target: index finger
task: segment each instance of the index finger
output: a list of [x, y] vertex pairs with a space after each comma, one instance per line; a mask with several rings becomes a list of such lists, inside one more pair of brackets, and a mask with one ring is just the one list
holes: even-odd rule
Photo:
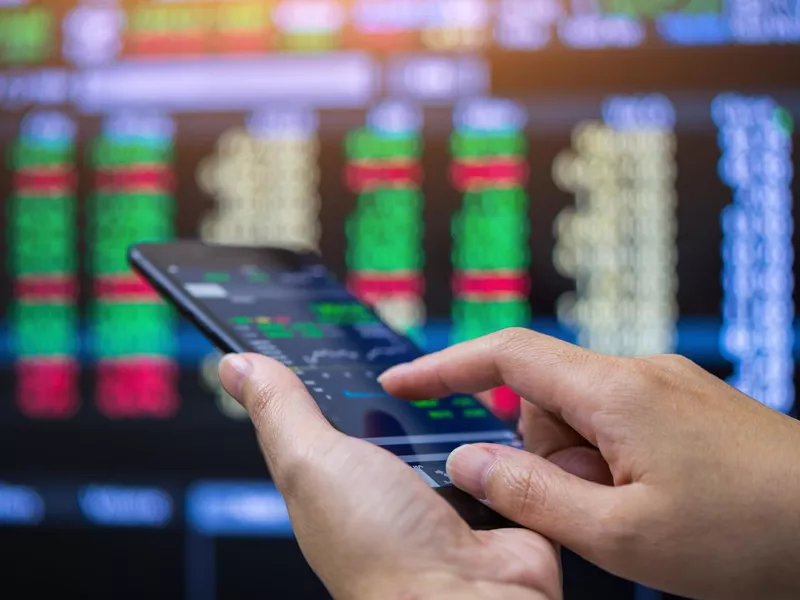
[[475, 393], [506, 384], [526, 400], [545, 410], [559, 415], [590, 441], [594, 441], [587, 419], [602, 405], [604, 393], [609, 391], [614, 379], [614, 367], [619, 364], [619, 359], [598, 354], [560, 340], [525, 329], [511, 328], [453, 346], [449, 348], [386, 371], [379, 380], [391, 395], [412, 399], [422, 399], [460, 393]]

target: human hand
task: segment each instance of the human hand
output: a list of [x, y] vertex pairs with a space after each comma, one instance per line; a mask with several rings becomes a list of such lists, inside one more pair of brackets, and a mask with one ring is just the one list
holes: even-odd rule
[[329, 425], [299, 379], [284, 366], [259, 354], [227, 355], [220, 365], [220, 378], [227, 391], [244, 405], [256, 427], [259, 442], [275, 483], [285, 499], [297, 540], [308, 562], [335, 598], [342, 600], [368, 598], [405, 599], [442, 598], [502, 598], [512, 600], [560, 600], [560, 564], [554, 546], [540, 535], [523, 529], [474, 531], [406, 464], [382, 448], [342, 434]]
[[800, 598], [800, 577], [796, 576], [800, 545], [800, 423], [767, 408], [682, 357], [618, 358], [600, 355], [527, 330], [509, 329], [450, 348], [386, 372], [380, 379], [388, 393], [411, 399], [447, 396], [452, 393], [475, 393], [506, 384], [523, 397], [521, 423], [528, 452], [487, 444], [461, 447], [450, 456], [447, 472], [456, 485], [486, 502], [497, 512], [568, 547], [607, 570], [649, 586], [685, 596], [713, 599]]

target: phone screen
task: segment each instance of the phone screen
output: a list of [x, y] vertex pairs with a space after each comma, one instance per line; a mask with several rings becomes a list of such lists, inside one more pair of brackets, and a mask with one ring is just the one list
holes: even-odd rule
[[177, 286], [241, 348], [267, 355], [285, 364], [302, 380], [328, 420], [341, 431], [385, 447], [419, 470], [432, 486], [450, 485], [443, 468], [450, 451], [461, 444], [480, 441], [515, 444], [516, 435], [473, 397], [464, 395], [410, 402], [390, 397], [377, 382], [377, 377], [390, 366], [417, 358], [421, 354], [412, 342], [383, 323], [374, 312], [352, 296], [314, 255], [271, 250], [246, 251], [238, 255], [226, 247], [226, 252], [197, 264], [172, 258], [163, 268], [171, 284]]

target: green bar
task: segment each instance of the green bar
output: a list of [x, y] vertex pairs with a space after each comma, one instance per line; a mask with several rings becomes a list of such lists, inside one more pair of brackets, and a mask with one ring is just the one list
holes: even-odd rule
[[207, 272], [204, 276], [205, 281], [210, 282], [221, 283], [225, 283], [229, 281], [230, 277], [229, 273], [223, 272]]
[[453, 344], [483, 336], [498, 330], [510, 327], [523, 326], [530, 321], [530, 307], [527, 300], [517, 300], [481, 302], [461, 299], [456, 299], [453, 305]]
[[414, 401], [410, 403], [417, 408], [437, 408], [439, 401], [436, 399], [430, 399], [428, 400], [424, 400]]
[[174, 334], [175, 315], [171, 308], [163, 304], [146, 304], [98, 302], [93, 308], [92, 347], [96, 356], [115, 357], [139, 354], [161, 355], [170, 356], [174, 354], [176, 342]]
[[164, 194], [111, 194], [99, 193], [90, 200], [90, 217], [88, 225], [88, 236], [91, 243], [90, 258], [92, 262], [92, 270], [97, 274], [112, 274], [125, 273], [129, 271], [126, 258], [127, 248], [133, 243], [169, 241], [174, 238], [174, 201], [171, 196]]
[[95, 168], [102, 168], [141, 164], [171, 163], [174, 156], [174, 150], [171, 140], [160, 140], [149, 144], [144, 142], [136, 143], [131, 142], [123, 143], [110, 138], [100, 137], [94, 143], [91, 148], [90, 161]]
[[77, 336], [78, 312], [75, 306], [70, 304], [42, 303], [43, 304], [18, 302], [12, 303], [10, 316], [12, 323], [11, 328], [12, 346], [13, 352], [18, 356], [57, 356], [76, 354], [78, 343]]
[[373, 160], [389, 159], [416, 158], [420, 156], [422, 151], [422, 143], [418, 135], [412, 134], [392, 136], [378, 134], [366, 128], [359, 128], [349, 133], [346, 138], [345, 143], [347, 157], [352, 160], [375, 159]]
[[218, 6], [217, 21], [217, 28], [224, 32], [230, 30], [236, 31], [259, 30], [264, 28], [268, 25], [270, 20], [268, 11], [266, 5], [261, 3], [251, 3], [226, 5], [224, 3]]
[[285, 324], [279, 323], [266, 323], [260, 324], [258, 326], [264, 336], [271, 339], [291, 338], [295, 337], [293, 333]]
[[265, 283], [269, 282], [270, 278], [267, 273], [256, 272], [258, 273], [248, 273], [247, 278], [250, 283], [257, 283], [255, 284]]
[[792, 115], [787, 109], [781, 107], [774, 109], [773, 118], [778, 127], [787, 137], [791, 137], [794, 129], [794, 124]]
[[430, 418], [439, 420], [444, 419], [451, 419], [455, 417], [452, 412], [448, 410], [433, 410], [428, 412]]
[[209, 19], [208, 11], [211, 7], [194, 5], [183, 6], [145, 5], [141, 5], [129, 15], [130, 30], [137, 32], [165, 33], [186, 31], [205, 27]]
[[463, 416], [467, 418], [486, 418], [489, 414], [487, 410], [483, 408], [472, 408], [463, 410]]
[[[455, 220], [453, 230], [454, 242], [452, 260], [455, 267], [461, 270], [527, 270], [530, 259], [527, 232], [514, 231], [515, 227], [524, 224], [519, 221], [502, 223], [469, 223], [468, 231], [464, 231], [463, 224]], [[503, 232], [503, 226], [508, 227], [505, 236]]]
[[515, 217], [526, 216], [529, 206], [529, 200], [525, 190], [519, 187], [512, 187], [508, 188], [490, 188], [476, 192], [469, 192], [464, 195], [463, 207], [471, 211], [476, 211], [488, 215], [503, 214]]
[[47, 167], [67, 165], [75, 162], [75, 147], [71, 141], [61, 141], [49, 143], [20, 139], [11, 146], [9, 156], [9, 164], [14, 171], [36, 167]]
[[381, 271], [411, 271], [421, 269], [424, 261], [421, 250], [423, 239], [422, 209], [423, 199], [420, 191], [409, 189], [380, 190], [362, 194], [358, 197], [356, 210], [348, 218], [346, 223], [347, 247], [347, 263], [350, 270]]
[[722, 14], [723, 9], [722, 0], [690, 0], [679, 12], [682, 14]]
[[340, 37], [338, 32], [321, 32], [319, 33], [284, 33], [283, 38], [283, 48], [291, 51], [310, 52], [317, 52], [331, 50], [340, 45]]
[[466, 194], [463, 205], [452, 221], [453, 252], [452, 259], [455, 267], [464, 270], [527, 270], [530, 261], [528, 201], [524, 191], [518, 188], [489, 190]]
[[57, 244], [45, 236], [27, 238], [25, 244], [14, 244], [8, 254], [8, 264], [10, 272], [16, 276], [53, 275], [73, 273], [77, 270], [77, 254], [75, 250], [77, 243], [75, 237], [56, 240]]
[[722, 10], [721, 0], [691, 0], [687, 3], [680, 6], [679, 10], [675, 10], [675, 0], [607, 0], [600, 4], [600, 10], [605, 14], [617, 16], [624, 16], [634, 18], [655, 18], [667, 13], [676, 12], [680, 14], [705, 14], [712, 13], [721, 14]]
[[452, 401], [453, 406], [460, 407], [471, 407], [476, 406], [477, 402], [472, 398], [464, 396], [465, 397], [455, 397]]
[[89, 207], [90, 211], [89, 226], [97, 228], [117, 228], [121, 225], [133, 224], [137, 227], [151, 227], [160, 228], [165, 223], [171, 223], [174, 218], [175, 204], [172, 196], [164, 193], [96, 193], [90, 200]]
[[474, 158], [490, 156], [506, 156], [523, 155], [527, 153], [527, 140], [523, 132], [495, 133], [481, 133], [475, 132], [457, 131], [452, 134], [450, 143], [452, 155], [457, 158]]
[[297, 323], [291, 326], [293, 329], [301, 335], [301, 337], [309, 339], [320, 339], [325, 337], [325, 332], [314, 323], [309, 322], [307, 323]]
[[55, 19], [49, 10], [40, 6], [19, 10], [0, 10], [0, 61], [11, 63], [18, 63], [39, 62], [49, 57], [54, 47]]
[[348, 236], [352, 240], [348, 246], [347, 253], [347, 264], [350, 269], [356, 271], [380, 271], [384, 272], [413, 271], [420, 269], [423, 264], [423, 256], [419, 246], [418, 239], [404, 240], [402, 236], [398, 236], [399, 240], [383, 239], [376, 239], [376, 232], [374, 231], [360, 238]]
[[8, 206], [8, 265], [11, 272], [16, 275], [53, 274], [74, 272], [77, 267], [76, 249], [77, 241], [75, 202], [71, 196], [49, 197], [17, 195], [11, 197]]
[[346, 303], [325, 302], [321, 303], [312, 303], [311, 308], [316, 316], [319, 323], [325, 324], [352, 325], [373, 323], [378, 320], [367, 308], [359, 303]]

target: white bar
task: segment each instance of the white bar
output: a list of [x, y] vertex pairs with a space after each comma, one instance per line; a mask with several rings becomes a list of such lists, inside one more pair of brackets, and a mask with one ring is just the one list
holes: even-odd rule
[[203, 299], [220, 299], [227, 298], [228, 296], [227, 290], [221, 285], [214, 283], [188, 283], [183, 286], [192, 297]]
[[487, 442], [513, 440], [516, 434], [509, 430], [501, 430], [499, 431], [467, 432], [444, 434], [434, 434], [403, 436], [368, 438], [363, 438], [369, 442], [381, 446], [387, 446], [413, 444], [449, 443], [466, 442]]
[[179, 61], [171, 62], [133, 60], [108, 66], [92, 68], [77, 74], [73, 91], [74, 103], [84, 112], [93, 113], [124, 108], [156, 108], [164, 110], [244, 110], [258, 108], [270, 103], [302, 104], [307, 107], [359, 107], [369, 103], [376, 93], [379, 85], [378, 67], [368, 55], [360, 53], [341, 53], [330, 55], [307, 56], [283, 55], [254, 58], [249, 60], [211, 59], [200, 62]]
[[407, 463], [426, 462], [435, 462], [446, 461], [451, 453], [439, 453], [427, 454], [413, 455], [399, 456], [398, 458]]
[[0, 104], [8, 108], [26, 107], [30, 105], [49, 106], [61, 105], [68, 102], [71, 79], [71, 74], [65, 69], [46, 68], [38, 70], [0, 73]]
[[455, 99], [485, 94], [489, 91], [490, 83], [489, 67], [487, 61], [479, 56], [448, 56], [429, 54], [395, 56], [388, 62], [386, 78], [388, 90], [392, 95], [403, 98], [411, 98], [423, 102], [449, 102]]

